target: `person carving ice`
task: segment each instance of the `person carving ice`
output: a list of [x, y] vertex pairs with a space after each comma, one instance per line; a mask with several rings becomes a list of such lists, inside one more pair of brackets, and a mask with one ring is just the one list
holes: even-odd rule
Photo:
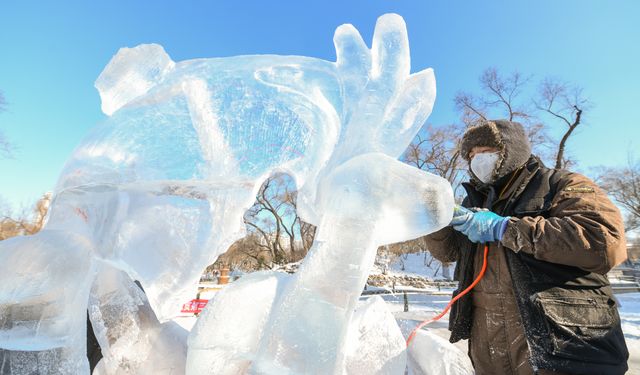
[[468, 193], [461, 206], [456, 206], [451, 225], [426, 237], [429, 250], [441, 261], [457, 262], [455, 274], [460, 286], [454, 295], [465, 289], [478, 274], [483, 263], [483, 247], [488, 244], [488, 264], [486, 274], [470, 294], [461, 298], [451, 311], [449, 325], [451, 342], [469, 338], [469, 355], [478, 374], [623, 374], [627, 369], [628, 352], [621, 328], [617, 305], [605, 273], [626, 258], [625, 235], [620, 212], [594, 182], [580, 174], [545, 167], [538, 157], [533, 155], [523, 126], [515, 122], [498, 120], [480, 122], [466, 131], [460, 144], [461, 156], [469, 162], [471, 180], [463, 185]]

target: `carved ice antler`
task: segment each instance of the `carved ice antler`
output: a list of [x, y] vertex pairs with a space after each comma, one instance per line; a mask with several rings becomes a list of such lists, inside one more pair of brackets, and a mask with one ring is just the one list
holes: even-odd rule
[[369, 51], [357, 30], [351, 25], [342, 25], [336, 30], [334, 41], [336, 48], [338, 72], [343, 81], [345, 107], [343, 111], [344, 122], [341, 136], [332, 160], [341, 162], [363, 153], [374, 152], [381, 152], [393, 157], [399, 156], [406, 148], [431, 112], [435, 98], [435, 80], [432, 69], [427, 69], [410, 76], [410, 60], [408, 39], [404, 20], [397, 14], [387, 14], [378, 19], [375, 29], [371, 51]]
[[[343, 107], [340, 112], [341, 123], [340, 134], [330, 159], [323, 170], [319, 174], [319, 180], [328, 175], [338, 166], [359, 155], [375, 152], [379, 152], [395, 158], [402, 154], [431, 112], [435, 99], [435, 78], [432, 69], [427, 69], [411, 75], [409, 47], [406, 26], [402, 18], [395, 14], [387, 14], [378, 19], [375, 30], [371, 50], [369, 50], [356, 29], [351, 25], [342, 25], [336, 31], [334, 38], [337, 58], [336, 65], [342, 90]], [[299, 198], [299, 209], [303, 217], [311, 222], [318, 223], [322, 214], [317, 209], [317, 185], [313, 179], [311, 184], [307, 184], [300, 189]]]

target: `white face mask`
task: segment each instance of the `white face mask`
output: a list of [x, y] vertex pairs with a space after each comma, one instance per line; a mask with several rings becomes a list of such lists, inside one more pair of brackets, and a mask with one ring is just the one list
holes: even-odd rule
[[492, 182], [493, 176], [497, 166], [497, 163], [500, 157], [500, 152], [487, 152], [477, 154], [473, 157], [470, 163], [470, 167], [475, 176], [479, 179], [484, 183], [488, 183]]

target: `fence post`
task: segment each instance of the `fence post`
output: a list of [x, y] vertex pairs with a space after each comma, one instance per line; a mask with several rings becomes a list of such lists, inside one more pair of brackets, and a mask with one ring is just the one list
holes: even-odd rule
[[409, 303], [408, 298], [406, 290], [404, 293], [403, 291], [404, 307], [404, 312], [408, 312], [409, 310]]

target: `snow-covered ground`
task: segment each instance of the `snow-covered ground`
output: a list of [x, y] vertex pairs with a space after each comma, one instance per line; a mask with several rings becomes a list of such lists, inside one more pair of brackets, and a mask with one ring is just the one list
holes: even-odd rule
[[629, 293], [616, 295], [620, 304], [620, 314], [622, 323], [622, 327], [630, 354], [629, 364], [630, 368], [628, 374], [640, 375], [640, 293]]
[[[406, 336], [419, 322], [431, 318], [442, 310], [449, 301], [451, 295], [428, 295], [408, 294], [409, 306], [409, 312], [404, 312], [404, 304], [403, 293], [383, 296], [393, 312], [403, 332]], [[627, 374], [634, 375], [640, 375], [640, 292], [616, 295], [620, 305], [619, 310], [622, 322], [622, 327], [630, 354], [629, 363], [630, 370]], [[440, 320], [425, 327], [444, 338], [449, 339], [448, 322], [448, 313]], [[467, 341], [462, 341], [456, 344], [463, 351], [467, 352]]]
[[426, 278], [432, 280], [437, 280], [450, 279], [453, 270], [450, 265], [447, 269], [443, 270], [440, 262], [432, 258], [429, 253], [413, 253], [409, 254], [404, 254], [400, 256], [379, 256], [371, 271], [372, 274], [382, 273], [385, 261], [389, 262], [387, 266], [386, 274], [392, 276], [417, 276]]
[[[409, 306], [409, 312], [404, 312], [404, 301], [402, 292], [394, 295], [382, 296], [389, 304], [404, 333], [409, 332], [420, 322], [432, 317], [444, 309], [451, 296], [433, 295], [408, 294]], [[628, 374], [640, 375], [640, 293], [616, 294], [620, 306], [619, 311], [622, 323], [622, 327], [630, 354], [629, 363], [630, 368]], [[442, 272], [435, 273], [439, 266], [438, 261], [433, 261], [428, 267], [425, 263], [425, 254], [405, 254], [403, 258], [397, 259], [390, 263], [387, 275], [400, 276], [406, 274], [433, 279], [436, 273], [436, 279], [442, 278]], [[448, 313], [440, 321], [430, 324], [427, 328], [445, 338], [449, 339], [448, 322]], [[466, 352], [467, 346], [466, 341], [456, 344]], [[374, 267], [374, 272], [379, 272], [379, 267]], [[404, 288], [396, 286], [396, 291]], [[441, 292], [447, 292], [444, 288]]]
[[[444, 309], [450, 298], [450, 294], [429, 295], [408, 293], [409, 311], [404, 313], [404, 300], [403, 293], [382, 296], [389, 306], [397, 320], [403, 333], [407, 336], [415, 327], [420, 322], [432, 317]], [[630, 354], [628, 375], [640, 375], [640, 293], [630, 293], [616, 296], [620, 303], [620, 313], [622, 321], [622, 326]], [[429, 325], [427, 329], [448, 340], [449, 336], [448, 325], [448, 313], [440, 320]], [[196, 321], [194, 316], [177, 317], [175, 321], [189, 331]], [[466, 353], [467, 350], [467, 341], [460, 341], [455, 345]]]
[[[387, 302], [399, 325], [405, 337], [422, 321], [431, 318], [444, 309], [451, 297], [452, 288], [430, 286], [423, 288], [418, 288], [411, 286], [404, 286], [398, 283], [395, 288], [396, 293], [382, 295], [383, 299]], [[640, 375], [640, 293], [616, 294], [619, 304], [622, 327], [630, 354], [628, 375]], [[430, 267], [426, 267], [423, 254], [410, 254], [401, 260], [396, 260], [389, 264], [386, 275], [397, 280], [412, 280], [418, 278], [433, 280], [435, 271], [439, 265], [434, 261]], [[425, 328], [448, 340], [448, 313], [440, 320], [431, 324]], [[195, 323], [197, 318], [192, 315], [185, 314], [184, 316], [176, 317], [175, 321], [189, 331]], [[466, 353], [467, 350], [467, 341], [460, 341], [455, 345]], [[408, 311], [404, 311], [405, 301], [403, 291], [407, 291]], [[200, 296], [204, 298], [212, 298], [216, 293], [210, 292]], [[375, 274], [382, 273], [378, 265], [371, 271]], [[434, 279], [442, 279], [441, 270]], [[402, 267], [401, 261], [404, 263], [404, 271]], [[380, 289], [391, 289], [389, 288], [376, 288]], [[363, 300], [369, 297], [363, 296]]]

